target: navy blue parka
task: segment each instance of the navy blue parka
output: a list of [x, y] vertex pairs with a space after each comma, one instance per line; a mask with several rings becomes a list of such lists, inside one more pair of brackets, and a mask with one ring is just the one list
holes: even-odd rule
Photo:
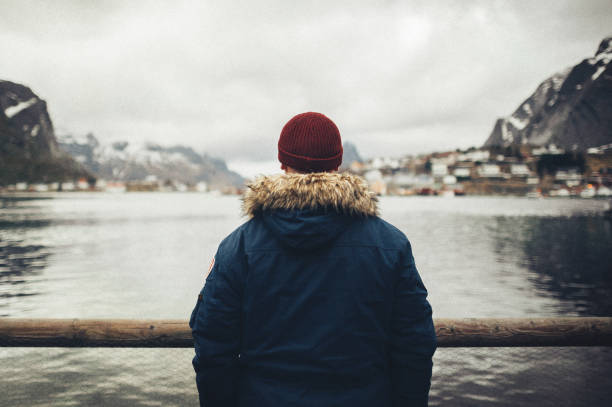
[[246, 406], [369, 406], [427, 406], [436, 339], [426, 290], [415, 266], [410, 244], [403, 233], [377, 216], [376, 198], [360, 178], [348, 174], [318, 173], [314, 174], [290, 174], [261, 178], [252, 184], [244, 199], [244, 210], [251, 218], [220, 243], [214, 262], [190, 319], [196, 354], [193, 360], [201, 406], [211, 407]]

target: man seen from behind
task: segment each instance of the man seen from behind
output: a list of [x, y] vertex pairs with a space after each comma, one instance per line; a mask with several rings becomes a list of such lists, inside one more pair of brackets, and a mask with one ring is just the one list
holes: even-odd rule
[[278, 156], [285, 174], [259, 178], [250, 184], [243, 200], [243, 212], [250, 219], [221, 242], [190, 320], [196, 351], [193, 361], [201, 407], [358, 406], [427, 406], [436, 340], [426, 289], [417, 271], [410, 244], [404, 234], [378, 216], [377, 199], [360, 177], [338, 171], [343, 153], [339, 129], [323, 114], [310, 112], [294, 116], [283, 128], [278, 143]]

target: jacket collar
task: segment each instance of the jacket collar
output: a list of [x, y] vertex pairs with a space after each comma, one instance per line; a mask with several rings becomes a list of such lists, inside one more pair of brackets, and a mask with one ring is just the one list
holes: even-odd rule
[[319, 172], [321, 173], [297, 174], [285, 174], [260, 177], [246, 186], [248, 187], [243, 198], [242, 210], [245, 215], [252, 217], [264, 211], [283, 210], [301, 210], [306, 209], [313, 210], [334, 211], [340, 214], [359, 217], [376, 216], [378, 212], [376, 195], [368, 189], [366, 182], [360, 177], [346, 173], [339, 173]]

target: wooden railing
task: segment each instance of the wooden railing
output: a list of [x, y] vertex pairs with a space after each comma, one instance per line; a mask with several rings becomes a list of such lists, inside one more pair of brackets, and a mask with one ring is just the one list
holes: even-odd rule
[[[190, 329], [187, 323], [182, 320], [58, 319], [22, 319], [0, 318], [0, 347], [132, 347], [185, 348], [194, 346]], [[552, 346], [612, 346], [612, 318], [576, 317], [578, 318], [504, 318], [437, 319], [434, 321], [439, 347], [529, 347]]]

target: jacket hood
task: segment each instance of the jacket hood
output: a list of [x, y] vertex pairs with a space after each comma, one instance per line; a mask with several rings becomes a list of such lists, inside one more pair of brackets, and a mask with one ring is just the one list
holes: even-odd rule
[[378, 212], [376, 195], [368, 189], [367, 183], [360, 177], [346, 173], [324, 173], [294, 174], [285, 174], [259, 177], [247, 186], [248, 188], [243, 199], [243, 213], [251, 218], [262, 212], [278, 210], [309, 210], [317, 212], [334, 213], [357, 217], [377, 216]]
[[261, 214], [266, 227], [270, 230], [286, 245], [293, 248], [312, 249], [327, 243], [346, 228], [351, 218], [377, 216], [377, 196], [369, 190], [365, 181], [355, 175], [334, 173], [311, 173], [309, 174], [286, 174], [261, 177], [250, 183], [243, 199], [243, 213], [251, 218]]

